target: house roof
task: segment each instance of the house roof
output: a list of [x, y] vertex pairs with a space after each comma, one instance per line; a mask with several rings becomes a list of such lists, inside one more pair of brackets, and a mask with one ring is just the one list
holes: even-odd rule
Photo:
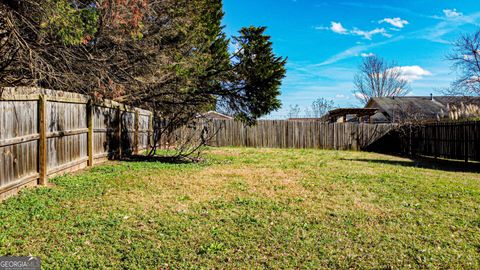
[[202, 115], [202, 116], [210, 119], [221, 119], [230, 120], [234, 119], [233, 117], [214, 111], [209, 111], [203, 114]]
[[320, 121], [323, 119], [321, 118], [289, 118], [286, 120], [291, 121]]
[[348, 115], [356, 115], [357, 117], [372, 116], [379, 110], [375, 108], [339, 108], [329, 111], [328, 114], [323, 118], [326, 120], [331, 121], [329, 122], [335, 121], [340, 117], [345, 117]]
[[377, 97], [370, 99], [365, 108], [376, 108], [391, 118], [406, 118], [413, 115], [424, 119], [431, 118], [436, 118], [439, 116], [443, 117], [449, 111], [449, 107], [453, 105], [468, 104], [475, 104], [480, 105], [480, 97], [452, 96], [409, 96], [405, 97]]
[[373, 108], [340, 108], [329, 111], [328, 115], [331, 117], [337, 117], [345, 115], [356, 115], [360, 117], [363, 116], [369, 116], [374, 115], [377, 111], [379, 109]]

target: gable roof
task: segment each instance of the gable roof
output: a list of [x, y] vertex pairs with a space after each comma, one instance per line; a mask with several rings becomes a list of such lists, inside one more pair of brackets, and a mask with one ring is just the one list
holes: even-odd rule
[[413, 115], [419, 118], [426, 119], [435, 119], [439, 117], [442, 118], [448, 115], [449, 108], [453, 105], [458, 106], [462, 104], [473, 104], [480, 105], [480, 97], [454, 96], [408, 96], [404, 97], [379, 97], [371, 98], [365, 107], [368, 108], [376, 108], [378, 109], [391, 120], [406, 118]]
[[215, 111], [209, 111], [201, 115], [209, 119], [219, 119], [230, 120], [235, 119], [232, 117]]

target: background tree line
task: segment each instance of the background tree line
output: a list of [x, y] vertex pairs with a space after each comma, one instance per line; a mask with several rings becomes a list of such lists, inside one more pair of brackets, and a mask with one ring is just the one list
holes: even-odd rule
[[334, 109], [335, 107], [334, 101], [323, 98], [317, 98], [312, 102], [310, 106], [307, 106], [302, 109], [298, 104], [290, 105], [289, 110], [287, 117], [290, 118], [320, 118], [326, 115], [329, 111]]

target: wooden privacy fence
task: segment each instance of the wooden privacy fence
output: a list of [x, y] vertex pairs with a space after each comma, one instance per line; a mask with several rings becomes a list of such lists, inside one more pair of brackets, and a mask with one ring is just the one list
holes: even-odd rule
[[129, 107], [112, 101], [105, 101], [100, 104], [95, 104], [86, 96], [78, 94], [43, 89], [23, 88], [0, 88], [0, 199], [17, 192], [19, 188], [39, 184], [46, 184], [48, 177], [64, 172], [77, 170], [125, 153], [138, 152], [148, 147], [152, 134], [152, 113], [141, 109]]
[[[0, 88], [0, 199], [16, 193], [21, 187], [47, 183], [49, 177], [65, 172], [77, 170], [124, 154], [137, 153], [153, 144], [154, 125], [158, 128], [167, 123], [165, 120], [155, 121], [152, 112], [106, 100], [98, 104], [84, 95], [44, 89], [23, 88]], [[205, 139], [212, 146], [264, 147], [269, 148], [307, 148], [349, 150], [362, 150], [376, 143], [382, 148], [385, 143], [381, 139], [400, 130], [393, 124], [341, 123], [327, 123], [312, 121], [260, 120], [256, 126], [246, 126], [240, 122], [232, 120], [200, 120], [195, 124], [183, 127], [159, 139], [160, 146], [169, 148], [180, 145], [183, 141]], [[412, 132], [405, 133], [405, 129], [398, 143], [403, 152], [455, 159], [475, 160], [480, 161], [480, 122], [465, 122], [463, 123], [441, 123], [410, 127]]]
[[275, 120], [260, 120], [257, 125], [249, 127], [240, 122], [232, 120], [212, 120], [208, 122], [210, 132], [213, 132], [209, 141], [209, 145], [218, 147], [225, 146], [259, 147], [274, 148], [309, 148], [326, 149], [349, 150], [361, 150], [385, 135], [395, 126], [388, 124], [340, 123], [325, 123], [317, 121], [297, 121]]
[[401, 143], [404, 153], [425, 155], [427, 156], [447, 158], [450, 159], [480, 161], [480, 120], [473, 122], [462, 122], [440, 123], [435, 123], [418, 126], [407, 127], [402, 130], [401, 135]]

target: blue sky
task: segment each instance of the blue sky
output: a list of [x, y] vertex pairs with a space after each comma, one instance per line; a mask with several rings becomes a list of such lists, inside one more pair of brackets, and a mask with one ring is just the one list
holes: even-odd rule
[[270, 0], [224, 0], [225, 17], [224, 22], [227, 34], [234, 35], [243, 25], [267, 26], [277, 54], [288, 57], [287, 74], [282, 87], [282, 109], [270, 115], [275, 118], [282, 118], [288, 113], [290, 105], [298, 104], [302, 107], [308, 106], [314, 99], [321, 97], [334, 100], [337, 106], [360, 106], [353, 94], [353, 77], [362, 58], [371, 53], [396, 62], [404, 71], [406, 76], [411, 82], [411, 95], [419, 95], [440, 94], [441, 89], [447, 87], [456, 76], [445, 56], [452, 48], [451, 43], [462, 34], [472, 32], [480, 27], [480, 6], [476, 0], [398, 0], [382, 1], [378, 0], [360, 1]]

